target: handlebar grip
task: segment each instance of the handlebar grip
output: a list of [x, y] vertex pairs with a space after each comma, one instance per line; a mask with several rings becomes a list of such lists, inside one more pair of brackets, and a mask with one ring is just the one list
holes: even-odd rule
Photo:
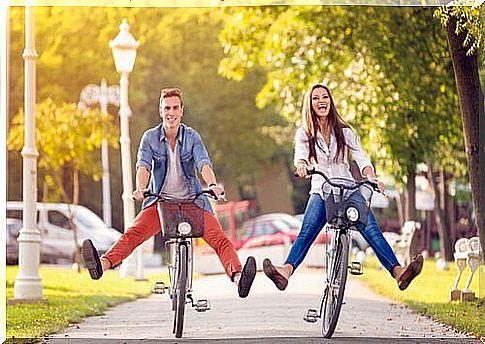
[[[152, 194], [149, 190], [147, 190], [143, 192], [143, 198], [145, 199], [153, 195]], [[132, 200], [137, 201], [137, 199], [133, 196], [132, 195]]]
[[[315, 174], [315, 167], [313, 166], [309, 167], [307, 167], [307, 174], [310, 175]], [[296, 171], [292, 174], [296, 177], [300, 177]]]
[[218, 197], [212, 189], [206, 189], [208, 190], [203, 190], [202, 192], [209, 195], [209, 197], [214, 198], [212, 199], [226, 201], [228, 200], [225, 197], [225, 191], [223, 191]]

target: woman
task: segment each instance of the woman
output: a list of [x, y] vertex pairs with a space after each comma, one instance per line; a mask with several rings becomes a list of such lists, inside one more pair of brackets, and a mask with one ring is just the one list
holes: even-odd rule
[[[294, 161], [299, 177], [307, 177], [308, 168], [312, 165], [318, 170], [323, 172], [330, 178], [338, 177], [342, 178], [353, 179], [348, 161], [349, 153], [352, 154], [363, 176], [377, 183], [382, 192], [385, 188], [384, 184], [376, 178], [373, 166], [362, 150], [357, 136], [341, 117], [336, 108], [329, 89], [324, 85], [316, 84], [306, 93], [302, 108], [302, 120], [303, 126], [297, 130], [295, 137], [295, 150]], [[311, 189], [300, 232], [283, 266], [274, 266], [269, 259], [264, 259], [263, 266], [265, 274], [274, 282], [278, 289], [285, 290], [290, 277], [302, 262], [309, 249], [326, 222], [325, 206], [322, 193], [323, 177], [313, 174], [311, 182]], [[367, 226], [360, 231], [362, 235], [373, 249], [382, 265], [386, 268], [397, 281], [400, 290], [406, 289], [410, 283], [421, 271], [423, 263], [423, 256], [417, 255], [407, 267], [400, 266], [394, 253], [384, 237], [372, 212], [369, 210]]]

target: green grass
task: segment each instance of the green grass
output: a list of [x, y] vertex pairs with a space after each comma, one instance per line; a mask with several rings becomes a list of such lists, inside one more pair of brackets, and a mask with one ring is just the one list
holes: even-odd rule
[[[485, 336], [485, 316], [484, 312], [485, 300], [483, 279], [485, 275], [485, 266], [481, 266], [480, 270], [476, 271], [471, 288], [479, 300], [472, 302], [450, 302], [449, 298], [456, 272], [455, 264], [450, 264], [450, 271], [437, 271], [436, 264], [433, 260], [426, 260], [422, 272], [405, 291], [400, 291], [395, 280], [390, 276], [388, 272], [380, 268], [377, 260], [373, 257], [368, 257], [364, 265], [364, 275], [360, 276], [373, 290], [380, 294], [404, 303], [413, 309], [445, 324], [450, 325], [460, 331], [472, 334], [479, 337]], [[469, 274], [469, 270], [464, 270], [458, 287], [463, 289]]]
[[[97, 281], [93, 281], [85, 269], [80, 273], [70, 269], [62, 268], [40, 268], [40, 274], [42, 279], [43, 295], [47, 300], [47, 304], [25, 304], [7, 305], [6, 319], [7, 337], [24, 338], [41, 337], [55, 332], [59, 332], [70, 324], [80, 322], [83, 317], [94, 315], [100, 315], [109, 307], [126, 301], [149, 295], [153, 282], [158, 280], [169, 281], [166, 274], [147, 275], [148, 281], [134, 281], [133, 278], [120, 279], [118, 271], [106, 271], [103, 278]], [[17, 267], [8, 266], [6, 273], [6, 299], [12, 298], [15, 278], [18, 271]]]

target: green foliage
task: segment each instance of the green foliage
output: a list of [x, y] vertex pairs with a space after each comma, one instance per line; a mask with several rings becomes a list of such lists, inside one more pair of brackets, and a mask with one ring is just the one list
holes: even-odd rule
[[[117, 128], [112, 122], [111, 116], [107, 114], [102, 114], [97, 110], [82, 111], [74, 104], [65, 103], [61, 105], [56, 104], [49, 98], [36, 106], [35, 116], [36, 124], [36, 145], [39, 152], [38, 162], [39, 168], [43, 170], [46, 183], [58, 192], [61, 187], [58, 182], [63, 169], [67, 165], [75, 166], [79, 171], [95, 179], [99, 179], [101, 175], [101, 168], [99, 156], [103, 134], [110, 146], [117, 147]], [[20, 111], [14, 118], [8, 135], [7, 144], [9, 150], [22, 150], [24, 143], [25, 119], [24, 112]]]
[[[266, 72], [267, 81], [256, 98], [258, 106], [275, 105], [278, 112], [294, 126], [301, 125], [299, 110], [304, 92], [315, 82], [324, 82], [332, 90], [340, 112], [354, 127], [361, 137], [365, 148], [385, 171], [401, 179], [416, 168], [417, 164], [432, 158], [445, 165], [458, 175], [466, 173], [460, 118], [452, 70], [446, 46], [446, 39], [438, 23], [432, 20], [432, 10], [423, 8], [408, 8], [307, 6], [303, 7], [237, 8], [226, 14], [220, 39], [225, 56], [220, 65], [220, 72], [230, 79], [241, 80], [248, 71], [259, 66]], [[287, 143], [291, 143], [292, 135], [288, 135]]]
[[[263, 132], [264, 127], [285, 124], [274, 112], [272, 108], [261, 110], [256, 107], [254, 99], [263, 81], [257, 72], [241, 83], [229, 81], [218, 74], [219, 61], [222, 57], [222, 51], [218, 39], [218, 34], [222, 27], [221, 12], [210, 9], [131, 8], [85, 7], [36, 7], [36, 48], [39, 55], [37, 66], [37, 100], [42, 101], [49, 97], [55, 102], [77, 102], [82, 88], [88, 84], [98, 84], [103, 77], [111, 84], [117, 83], [119, 79], [114, 67], [108, 42], [115, 37], [122, 19], [127, 17], [132, 35], [140, 42], [134, 70], [130, 76], [129, 95], [133, 115], [130, 119], [133, 158], [143, 131], [159, 123], [158, 100], [160, 88], [175, 86], [182, 88], [186, 106], [185, 122], [200, 132], [213, 160], [216, 174], [221, 179], [233, 182], [242, 187], [255, 179], [262, 164], [279, 156], [282, 152], [273, 139]], [[21, 54], [24, 47], [23, 32], [23, 8], [11, 8], [11, 64], [12, 68], [11, 87], [11, 117], [22, 105], [23, 70]], [[111, 154], [110, 165], [113, 195], [121, 189], [121, 176], [118, 156]]]
[[[451, 17], [456, 18], [456, 34], [466, 33], [465, 39], [463, 43], [464, 47], [468, 48], [467, 55], [473, 55], [479, 53], [483, 55], [484, 49], [484, 29], [483, 25], [484, 15], [484, 7], [478, 4], [476, 6], [443, 6], [436, 10], [434, 14], [440, 21], [443, 26], [447, 26], [448, 22]], [[456, 5], [460, 5], [460, 1], [455, 1]]]
[[[47, 304], [31, 304], [8, 305], [6, 311], [6, 321], [7, 337], [23, 338], [28, 337], [39, 337], [63, 330], [70, 324], [80, 322], [83, 317], [103, 314], [108, 307], [127, 301], [148, 296], [153, 282], [163, 280], [168, 281], [167, 274], [150, 275], [148, 281], [135, 281], [131, 279], [119, 279], [117, 271], [107, 271], [101, 281], [93, 281], [85, 270], [80, 274], [73, 270], [62, 268], [41, 268], [40, 273], [42, 279], [43, 295], [47, 300]], [[17, 267], [7, 267], [6, 278], [7, 276], [6, 291], [7, 299], [13, 297], [14, 280], [18, 272]]]

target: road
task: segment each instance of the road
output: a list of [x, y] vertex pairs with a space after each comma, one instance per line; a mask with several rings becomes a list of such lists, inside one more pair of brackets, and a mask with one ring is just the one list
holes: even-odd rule
[[[259, 271], [249, 297], [245, 299], [238, 299], [236, 287], [223, 275], [210, 276], [196, 280], [194, 284], [194, 298], [210, 298], [212, 309], [202, 314], [188, 308], [183, 340], [174, 340], [172, 333], [172, 314], [167, 295], [152, 295], [151, 297], [120, 305], [109, 310], [102, 316], [88, 318], [80, 324], [72, 325], [63, 333], [58, 334], [48, 339], [48, 343], [120, 343], [191, 342], [204, 343], [208, 342], [249, 343], [316, 343], [327, 342], [321, 338], [321, 322], [310, 324], [303, 321], [302, 316], [307, 308], [318, 308], [323, 280], [323, 270], [299, 270], [292, 278], [286, 292], [278, 291], [270, 281]], [[416, 314], [403, 305], [394, 303], [371, 292], [356, 277], [350, 279], [346, 294], [346, 303], [343, 307], [338, 326], [331, 341], [339, 343], [473, 343], [478, 342], [430, 319]]]

